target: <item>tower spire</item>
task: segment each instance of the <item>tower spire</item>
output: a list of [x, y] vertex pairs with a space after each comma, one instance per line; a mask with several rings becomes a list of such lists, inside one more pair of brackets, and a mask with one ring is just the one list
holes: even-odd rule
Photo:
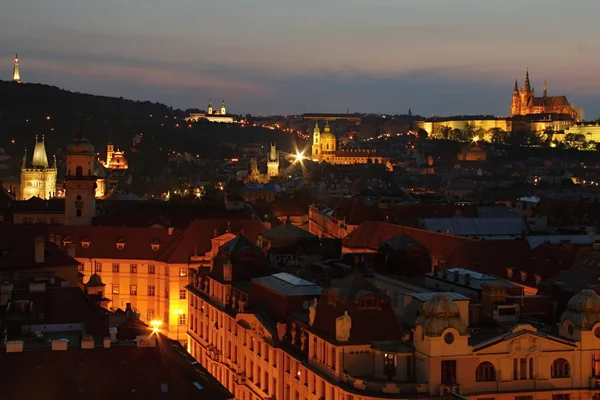
[[547, 97], [547, 83], [545, 78], [544, 82], [543, 95], [543, 97]]
[[27, 163], [27, 148], [25, 147], [24, 149], [24, 153], [22, 163], [22, 167], [25, 168]]
[[532, 91], [530, 83], [529, 73], [527, 68], [525, 81], [524, 85], [524, 89], [529, 92]]
[[519, 91], [518, 87], [518, 83], [517, 79], [515, 79], [514, 92], [518, 92]]
[[20, 76], [19, 65], [19, 61], [18, 54], [15, 54], [13, 60], [13, 80], [18, 83], [22, 82], [21, 81]]

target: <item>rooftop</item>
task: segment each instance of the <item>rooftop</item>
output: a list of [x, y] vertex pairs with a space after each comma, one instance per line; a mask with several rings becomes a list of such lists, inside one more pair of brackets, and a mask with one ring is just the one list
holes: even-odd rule
[[268, 276], [253, 279], [253, 281], [260, 284], [285, 296], [319, 296], [324, 289], [314, 283], [300, 278], [286, 272], [282, 272]]

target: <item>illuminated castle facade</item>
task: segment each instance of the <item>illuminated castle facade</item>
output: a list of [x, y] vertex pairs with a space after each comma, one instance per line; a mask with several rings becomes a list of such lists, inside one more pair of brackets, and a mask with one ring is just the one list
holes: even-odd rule
[[56, 189], [57, 171], [55, 158], [52, 166], [49, 164], [44, 142], [44, 136], [40, 142], [37, 137], [31, 162], [29, 162], [26, 149], [24, 156], [21, 171], [21, 180], [19, 200], [27, 200], [33, 197], [38, 197], [42, 199], [49, 199], [56, 196]]
[[523, 87], [519, 89], [517, 80], [515, 83], [511, 105], [511, 117], [516, 116], [521, 116], [535, 114], [561, 114], [568, 115], [574, 120], [580, 120], [584, 117], [582, 110], [576, 108], [571, 105], [565, 96], [547, 96], [547, 85], [545, 81], [542, 97], [535, 97], [535, 90], [531, 85], [528, 71], [527, 71]]
[[387, 159], [379, 155], [373, 150], [351, 149], [338, 149], [337, 140], [335, 136], [332, 132], [327, 120], [322, 134], [319, 127], [319, 123], [317, 120], [313, 133], [312, 157], [313, 161], [318, 163], [325, 162], [334, 165], [367, 164], [370, 161], [374, 163], [386, 163]]
[[17, 54], [14, 55], [13, 64], [13, 80], [18, 83], [22, 82], [21, 81], [20, 77], [19, 64], [19, 59]]

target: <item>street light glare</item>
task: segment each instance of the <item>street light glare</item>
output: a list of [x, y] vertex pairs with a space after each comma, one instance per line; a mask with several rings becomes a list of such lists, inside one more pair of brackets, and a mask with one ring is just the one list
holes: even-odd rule
[[305, 158], [303, 154], [303, 152], [297, 152], [294, 156], [296, 161], [301, 161]]

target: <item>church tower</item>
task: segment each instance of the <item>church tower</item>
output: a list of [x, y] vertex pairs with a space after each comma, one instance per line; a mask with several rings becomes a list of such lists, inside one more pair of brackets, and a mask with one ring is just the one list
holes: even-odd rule
[[520, 97], [518, 85], [518, 81], [516, 80], [515, 79], [515, 84], [512, 96], [511, 107], [511, 111], [510, 113], [511, 117], [516, 115], [520, 115]]
[[207, 109], [207, 113], [208, 115], [212, 115], [213, 113], [213, 109], [211, 99], [209, 99], [209, 101]]
[[65, 179], [65, 225], [91, 225], [93, 217], [95, 216], [95, 200], [96, 178], [94, 171], [95, 154], [93, 145], [86, 139], [82, 135], [81, 130], [79, 136], [70, 143], [67, 147], [67, 163]]
[[269, 178], [277, 177], [279, 174], [279, 153], [277, 152], [276, 143], [271, 142], [270, 146], [270, 150], [268, 155], [267, 166], [267, 174]]
[[107, 144], [107, 152], [106, 163], [106, 167], [110, 166], [114, 153], [114, 145], [110, 139], [109, 140]]
[[535, 95], [534, 90], [531, 85], [528, 71], [527, 69], [524, 86], [521, 90], [520, 95], [520, 114], [523, 115], [531, 114], [532, 112], [530, 108], [533, 106], [533, 99]]
[[227, 112], [224, 100], [222, 100], [221, 110], [220, 114], [223, 115], [227, 115]]
[[319, 124], [317, 120], [313, 132], [312, 158], [314, 162], [319, 162], [320, 160], [320, 149], [321, 151], [320, 133]]
[[26, 149], [21, 170], [21, 175], [20, 200], [27, 200], [33, 197], [38, 197], [42, 199], [49, 199], [55, 197], [56, 193], [56, 182], [57, 174], [56, 161], [54, 161], [54, 165], [50, 166], [48, 160], [43, 135], [41, 143], [36, 135], [36, 141], [33, 156], [31, 163], [28, 162]]
[[13, 64], [13, 80], [18, 83], [20, 83], [21, 82], [19, 68], [19, 62], [18, 55], [16, 54], [14, 55]]

